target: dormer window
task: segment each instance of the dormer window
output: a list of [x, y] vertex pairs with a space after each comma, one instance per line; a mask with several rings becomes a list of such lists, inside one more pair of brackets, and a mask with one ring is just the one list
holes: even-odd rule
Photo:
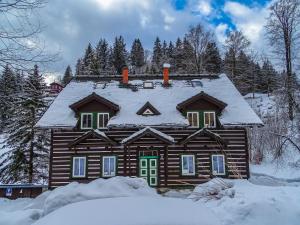
[[204, 127], [209, 128], [215, 128], [216, 126], [216, 117], [215, 112], [204, 112]]
[[199, 126], [199, 113], [197, 112], [187, 112], [187, 118], [189, 122], [191, 128], [198, 128]]
[[146, 102], [144, 106], [141, 106], [143, 107], [139, 109], [137, 113], [138, 115], [147, 116], [151, 116], [160, 115], [160, 113], [150, 102]]
[[106, 128], [109, 120], [109, 113], [98, 113], [97, 119], [98, 123], [97, 121], [97, 127], [98, 129], [102, 129]]
[[81, 129], [92, 129], [93, 127], [93, 114], [91, 113], [81, 113]]

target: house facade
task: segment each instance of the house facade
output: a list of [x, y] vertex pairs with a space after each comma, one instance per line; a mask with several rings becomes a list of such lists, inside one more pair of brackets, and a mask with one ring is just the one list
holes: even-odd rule
[[161, 188], [185, 187], [205, 182], [216, 176], [231, 178], [249, 178], [249, 161], [246, 126], [262, 126], [261, 121], [225, 74], [215, 75], [169, 75], [167, 64], [164, 69], [163, 75], [128, 75], [128, 70], [124, 69], [123, 74], [119, 76], [96, 77], [78, 76], [69, 83], [57, 97], [37, 124], [37, 128], [51, 129], [51, 149], [49, 175], [49, 188], [53, 188], [68, 184], [73, 181], [86, 182], [99, 178], [107, 178], [115, 176], [128, 176], [145, 178], [150, 186]]

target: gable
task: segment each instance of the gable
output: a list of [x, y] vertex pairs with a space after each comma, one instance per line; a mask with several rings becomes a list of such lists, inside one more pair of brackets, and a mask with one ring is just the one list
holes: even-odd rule
[[189, 110], [208, 110], [221, 111], [228, 105], [222, 101], [211, 96], [201, 91], [200, 93], [182, 102], [177, 105], [177, 109], [182, 112], [182, 111]]
[[145, 102], [147, 103], [141, 108], [137, 111], [138, 116], [139, 115], [148, 116], [158, 115], [162, 114], [149, 102]]
[[116, 112], [119, 110], [119, 106], [116, 104], [98, 95], [94, 92], [92, 94], [87, 96], [80, 100], [74, 103], [69, 106], [71, 109], [77, 113], [80, 112]]
[[116, 145], [116, 142], [111, 139], [108, 137], [107, 137], [105, 133], [98, 130], [91, 130], [85, 133], [81, 136], [75, 139], [70, 143], [69, 142], [69, 147], [82, 146], [101, 146], [112, 145]]

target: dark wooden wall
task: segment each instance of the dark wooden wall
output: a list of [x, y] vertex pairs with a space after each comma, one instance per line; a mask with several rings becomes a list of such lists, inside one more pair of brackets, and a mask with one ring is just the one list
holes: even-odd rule
[[[122, 176], [138, 176], [138, 158], [139, 152], [148, 149], [153, 150], [157, 150], [160, 157], [159, 174], [159, 187], [176, 187], [197, 184], [208, 181], [212, 177], [211, 170], [211, 154], [218, 153], [225, 154], [227, 169], [227, 178], [249, 178], [249, 173], [247, 139], [246, 131], [242, 128], [236, 128], [234, 129], [217, 129], [212, 131], [220, 135], [223, 139], [227, 141], [227, 147], [223, 148], [215, 141], [208, 137], [198, 137], [186, 145], [180, 145], [176, 144], [167, 146], [160, 141], [152, 137], [144, 137], [127, 147], [121, 146], [104, 146], [102, 141], [95, 139], [88, 139], [82, 144], [70, 149], [67, 145], [85, 132], [66, 130], [52, 130], [52, 145], [49, 180], [49, 187], [53, 188], [67, 184], [73, 181], [88, 182], [94, 179], [101, 177], [101, 156], [106, 155], [117, 155], [118, 163], [117, 175]], [[87, 177], [83, 179], [71, 179], [71, 160], [74, 155], [87, 156]], [[196, 175], [187, 177], [181, 175], [181, 154], [186, 154], [191, 153], [196, 156]], [[173, 137], [177, 143], [197, 130], [191, 129], [161, 129], [159, 130]], [[113, 129], [105, 132], [107, 136], [119, 143], [123, 139], [137, 131], [133, 129], [131, 130]]]

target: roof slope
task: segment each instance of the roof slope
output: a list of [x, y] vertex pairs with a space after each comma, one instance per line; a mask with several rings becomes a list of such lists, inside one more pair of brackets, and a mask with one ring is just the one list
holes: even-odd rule
[[[43, 116], [36, 125], [38, 127], [74, 127], [77, 122], [74, 111], [69, 106], [94, 92], [98, 95], [120, 106], [120, 111], [113, 117], [109, 121], [108, 126], [187, 126], [188, 122], [176, 108], [178, 104], [198, 94], [202, 91], [211, 96], [227, 104], [219, 119], [221, 124], [225, 126], [240, 125], [261, 125], [262, 122], [225, 74], [221, 74], [218, 79], [201, 79], [203, 86], [192, 86], [185, 80], [174, 80], [171, 87], [165, 88], [160, 85], [155, 85], [155, 89], [138, 89], [138, 91], [133, 91], [130, 89], [119, 87], [119, 82], [115, 81], [108, 82], [104, 87], [97, 87], [93, 81], [79, 82], [81, 81], [72, 81], [63, 89]], [[148, 100], [162, 114], [149, 117], [138, 115], [136, 113]], [[143, 81], [133, 79], [132, 84], [143, 84]], [[160, 80], [153, 80], [154, 83], [162, 81]]]

